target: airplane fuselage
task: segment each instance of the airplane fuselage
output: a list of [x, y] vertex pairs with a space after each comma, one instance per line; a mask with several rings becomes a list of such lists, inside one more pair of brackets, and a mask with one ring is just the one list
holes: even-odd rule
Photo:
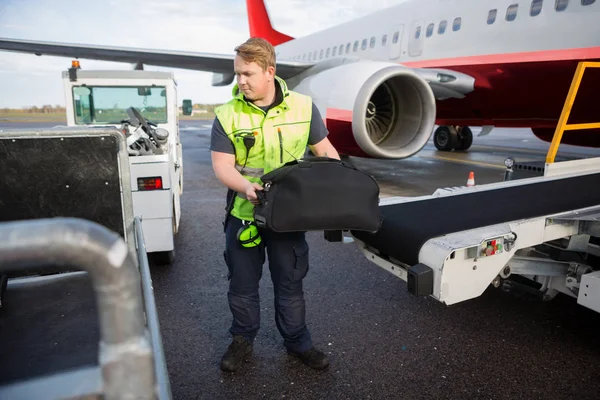
[[[475, 78], [475, 89], [464, 98], [438, 100], [436, 106], [436, 123], [440, 125], [491, 125], [501, 127], [534, 127], [537, 134], [552, 134], [558, 120], [578, 62], [583, 60], [600, 61], [600, 1], [585, 0], [471, 1], [420, 0], [406, 2], [396, 6], [347, 23], [278, 45], [278, 58], [311, 62], [318, 62], [337, 57], [358, 57], [364, 59], [392, 62], [415, 68], [445, 68], [464, 73]], [[600, 113], [595, 104], [595, 89], [600, 87], [600, 70], [589, 70], [584, 77], [569, 123], [595, 122], [600, 119]], [[570, 135], [577, 140], [578, 135]]]

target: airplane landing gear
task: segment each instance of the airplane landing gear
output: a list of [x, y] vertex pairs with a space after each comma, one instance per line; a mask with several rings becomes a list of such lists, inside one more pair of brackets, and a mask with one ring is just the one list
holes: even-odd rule
[[454, 149], [459, 150], [467, 150], [472, 146], [473, 137], [471, 129], [467, 126], [462, 127], [460, 126], [439, 126], [435, 131], [433, 140], [436, 148], [441, 151], [450, 151]]

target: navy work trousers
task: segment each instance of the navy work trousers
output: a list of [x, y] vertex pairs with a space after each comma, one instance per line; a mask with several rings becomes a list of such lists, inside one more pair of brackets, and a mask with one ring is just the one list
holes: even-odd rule
[[231, 335], [242, 335], [252, 344], [260, 327], [260, 313], [259, 284], [265, 259], [265, 249], [269, 262], [269, 267], [274, 289], [275, 323], [284, 340], [284, 345], [290, 350], [296, 352], [304, 352], [312, 347], [311, 336], [305, 322], [305, 303], [302, 282], [309, 269], [308, 247], [304, 232], [280, 233], [259, 229], [262, 241], [258, 247], [244, 248], [237, 239], [237, 232], [242, 226], [242, 221], [230, 215], [226, 228], [226, 242], [225, 259], [229, 272], [229, 281], [228, 300], [233, 319], [230, 331]]

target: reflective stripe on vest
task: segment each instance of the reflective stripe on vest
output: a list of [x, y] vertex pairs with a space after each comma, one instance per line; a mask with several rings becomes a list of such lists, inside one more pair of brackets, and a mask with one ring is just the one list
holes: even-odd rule
[[237, 164], [236, 163], [235, 167], [237, 171], [242, 172], [243, 169], [243, 175], [250, 176], [250, 177], [259, 178], [263, 176], [264, 174], [264, 169], [262, 168], [254, 168]]
[[[235, 84], [232, 93], [234, 98], [227, 103], [215, 109], [215, 113], [227, 135], [233, 143], [235, 150], [235, 164], [238, 171], [245, 165], [242, 175], [251, 182], [261, 184], [260, 177], [286, 163], [303, 157], [308, 143], [312, 113], [312, 99], [308, 96], [287, 90], [287, 85], [282, 79], [276, 77], [283, 94], [283, 101], [278, 105], [271, 108], [266, 115], [261, 109], [245, 100], [243, 95]], [[238, 193], [235, 200], [231, 215], [244, 220], [252, 221], [254, 206]], [[247, 134], [255, 137], [255, 143], [248, 153], [243, 139]]]

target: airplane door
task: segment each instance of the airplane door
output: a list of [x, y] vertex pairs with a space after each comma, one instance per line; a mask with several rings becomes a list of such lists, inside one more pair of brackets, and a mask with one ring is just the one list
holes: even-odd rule
[[409, 35], [409, 43], [408, 50], [410, 56], [420, 56], [423, 50], [425, 35], [425, 25], [424, 20], [419, 20], [413, 22]]
[[387, 40], [390, 40], [390, 53], [389, 55], [390, 59], [396, 59], [400, 57], [402, 48], [402, 41], [403, 31], [404, 25], [398, 25], [392, 32], [391, 37]]

